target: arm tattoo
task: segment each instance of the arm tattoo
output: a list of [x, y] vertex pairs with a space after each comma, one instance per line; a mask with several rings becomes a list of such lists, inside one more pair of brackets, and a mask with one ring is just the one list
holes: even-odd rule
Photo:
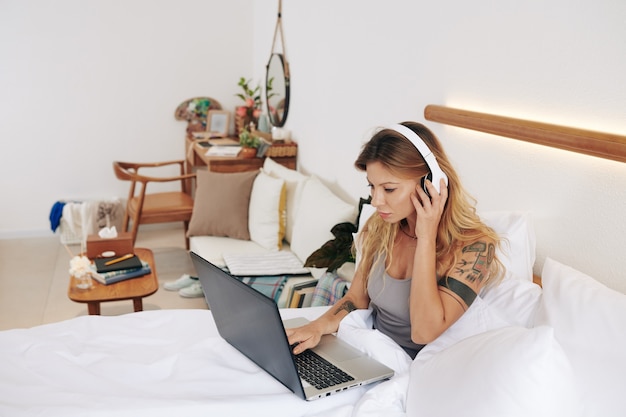
[[357, 309], [355, 305], [350, 301], [345, 301], [345, 302], [338, 306], [335, 312], [335, 315], [339, 314], [342, 310], [346, 310], [348, 314], [353, 311]]
[[462, 249], [462, 257], [457, 264], [455, 271], [461, 275], [470, 282], [481, 281], [488, 275], [490, 265], [494, 258], [495, 254], [495, 246], [491, 243], [488, 244], [484, 242], [476, 242], [467, 246]]
[[[458, 296], [468, 307], [472, 304], [475, 299], [477, 295], [471, 288], [462, 282], [451, 277], [443, 278], [438, 280], [438, 285], [443, 288], [447, 289]], [[466, 308], [462, 306], [465, 311]], [[445, 293], [445, 291], [441, 291]]]

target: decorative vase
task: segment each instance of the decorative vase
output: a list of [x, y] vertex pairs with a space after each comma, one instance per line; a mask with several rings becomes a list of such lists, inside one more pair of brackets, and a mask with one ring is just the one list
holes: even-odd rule
[[91, 261], [86, 256], [82, 255], [73, 256], [70, 262], [70, 267], [69, 272], [72, 277], [74, 277], [76, 288], [83, 290], [90, 289], [92, 286], [92, 280], [90, 266], [91, 268]]
[[[236, 108], [235, 115], [235, 132], [237, 137], [244, 129], [249, 129], [251, 123], [256, 126], [258, 120], [253, 117], [248, 115], [248, 108], [244, 106], [240, 106]], [[239, 110], [243, 108], [245, 110]], [[239, 114], [243, 113], [244, 115]]]
[[92, 281], [91, 274], [84, 274], [80, 276], [75, 276], [76, 283], [76, 287], [79, 289], [84, 290], [90, 289], [93, 285]]
[[247, 147], [243, 147], [240, 152], [240, 155], [242, 158], [249, 159], [255, 158], [257, 153], [257, 149], [255, 148]]

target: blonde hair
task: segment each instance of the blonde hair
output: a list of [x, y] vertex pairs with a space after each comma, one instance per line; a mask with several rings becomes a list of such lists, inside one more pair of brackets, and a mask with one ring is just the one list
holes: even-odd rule
[[[496, 232], [481, 221], [475, 210], [476, 200], [464, 190], [456, 173], [436, 136], [422, 124], [414, 122], [401, 123], [415, 132], [428, 146], [435, 156], [439, 165], [448, 177], [448, 198], [439, 225], [436, 244], [436, 269], [438, 277], [447, 276], [458, 260], [458, 250], [480, 239], [492, 240], [496, 247], [500, 246], [501, 239]], [[390, 129], [382, 129], [375, 134], [363, 147], [355, 163], [357, 169], [365, 171], [368, 163], [379, 162], [394, 175], [402, 179], [420, 179], [429, 173], [429, 168], [420, 153], [410, 141], [398, 132]], [[392, 249], [400, 223], [388, 223], [378, 216], [371, 216], [364, 226], [364, 233], [359, 243], [361, 251], [360, 265], [365, 273], [366, 289], [369, 274], [376, 263], [384, 259], [388, 260], [388, 266], [392, 263]], [[488, 286], [499, 281], [504, 273], [504, 267], [496, 255], [490, 265], [489, 271], [484, 281]]]

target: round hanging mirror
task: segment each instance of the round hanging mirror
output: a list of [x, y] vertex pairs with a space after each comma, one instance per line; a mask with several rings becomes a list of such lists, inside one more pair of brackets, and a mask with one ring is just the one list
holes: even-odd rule
[[265, 90], [267, 107], [270, 123], [274, 126], [283, 127], [287, 117], [289, 105], [289, 71], [288, 64], [282, 53], [272, 53], [267, 65], [266, 78], [266, 86]]

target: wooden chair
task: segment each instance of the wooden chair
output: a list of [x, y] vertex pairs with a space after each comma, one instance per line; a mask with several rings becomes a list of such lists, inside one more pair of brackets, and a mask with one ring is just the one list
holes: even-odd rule
[[[194, 173], [184, 174], [184, 160], [175, 160], [171, 161], [150, 163], [113, 162], [114, 173], [118, 179], [131, 182], [130, 190], [128, 196], [123, 224], [123, 231], [128, 231], [129, 221], [132, 221], [132, 241], [134, 246], [139, 225], [183, 221], [184, 225], [186, 246], [189, 250], [189, 240], [187, 236], [188, 225], [191, 217], [194, 203], [189, 185], [195, 177]], [[175, 176], [163, 177], [143, 175], [139, 173], [140, 168], [144, 172], [149, 168], [165, 167], [169, 165], [180, 165], [180, 174]], [[180, 191], [147, 193], [148, 183], [162, 183], [180, 181]]]

